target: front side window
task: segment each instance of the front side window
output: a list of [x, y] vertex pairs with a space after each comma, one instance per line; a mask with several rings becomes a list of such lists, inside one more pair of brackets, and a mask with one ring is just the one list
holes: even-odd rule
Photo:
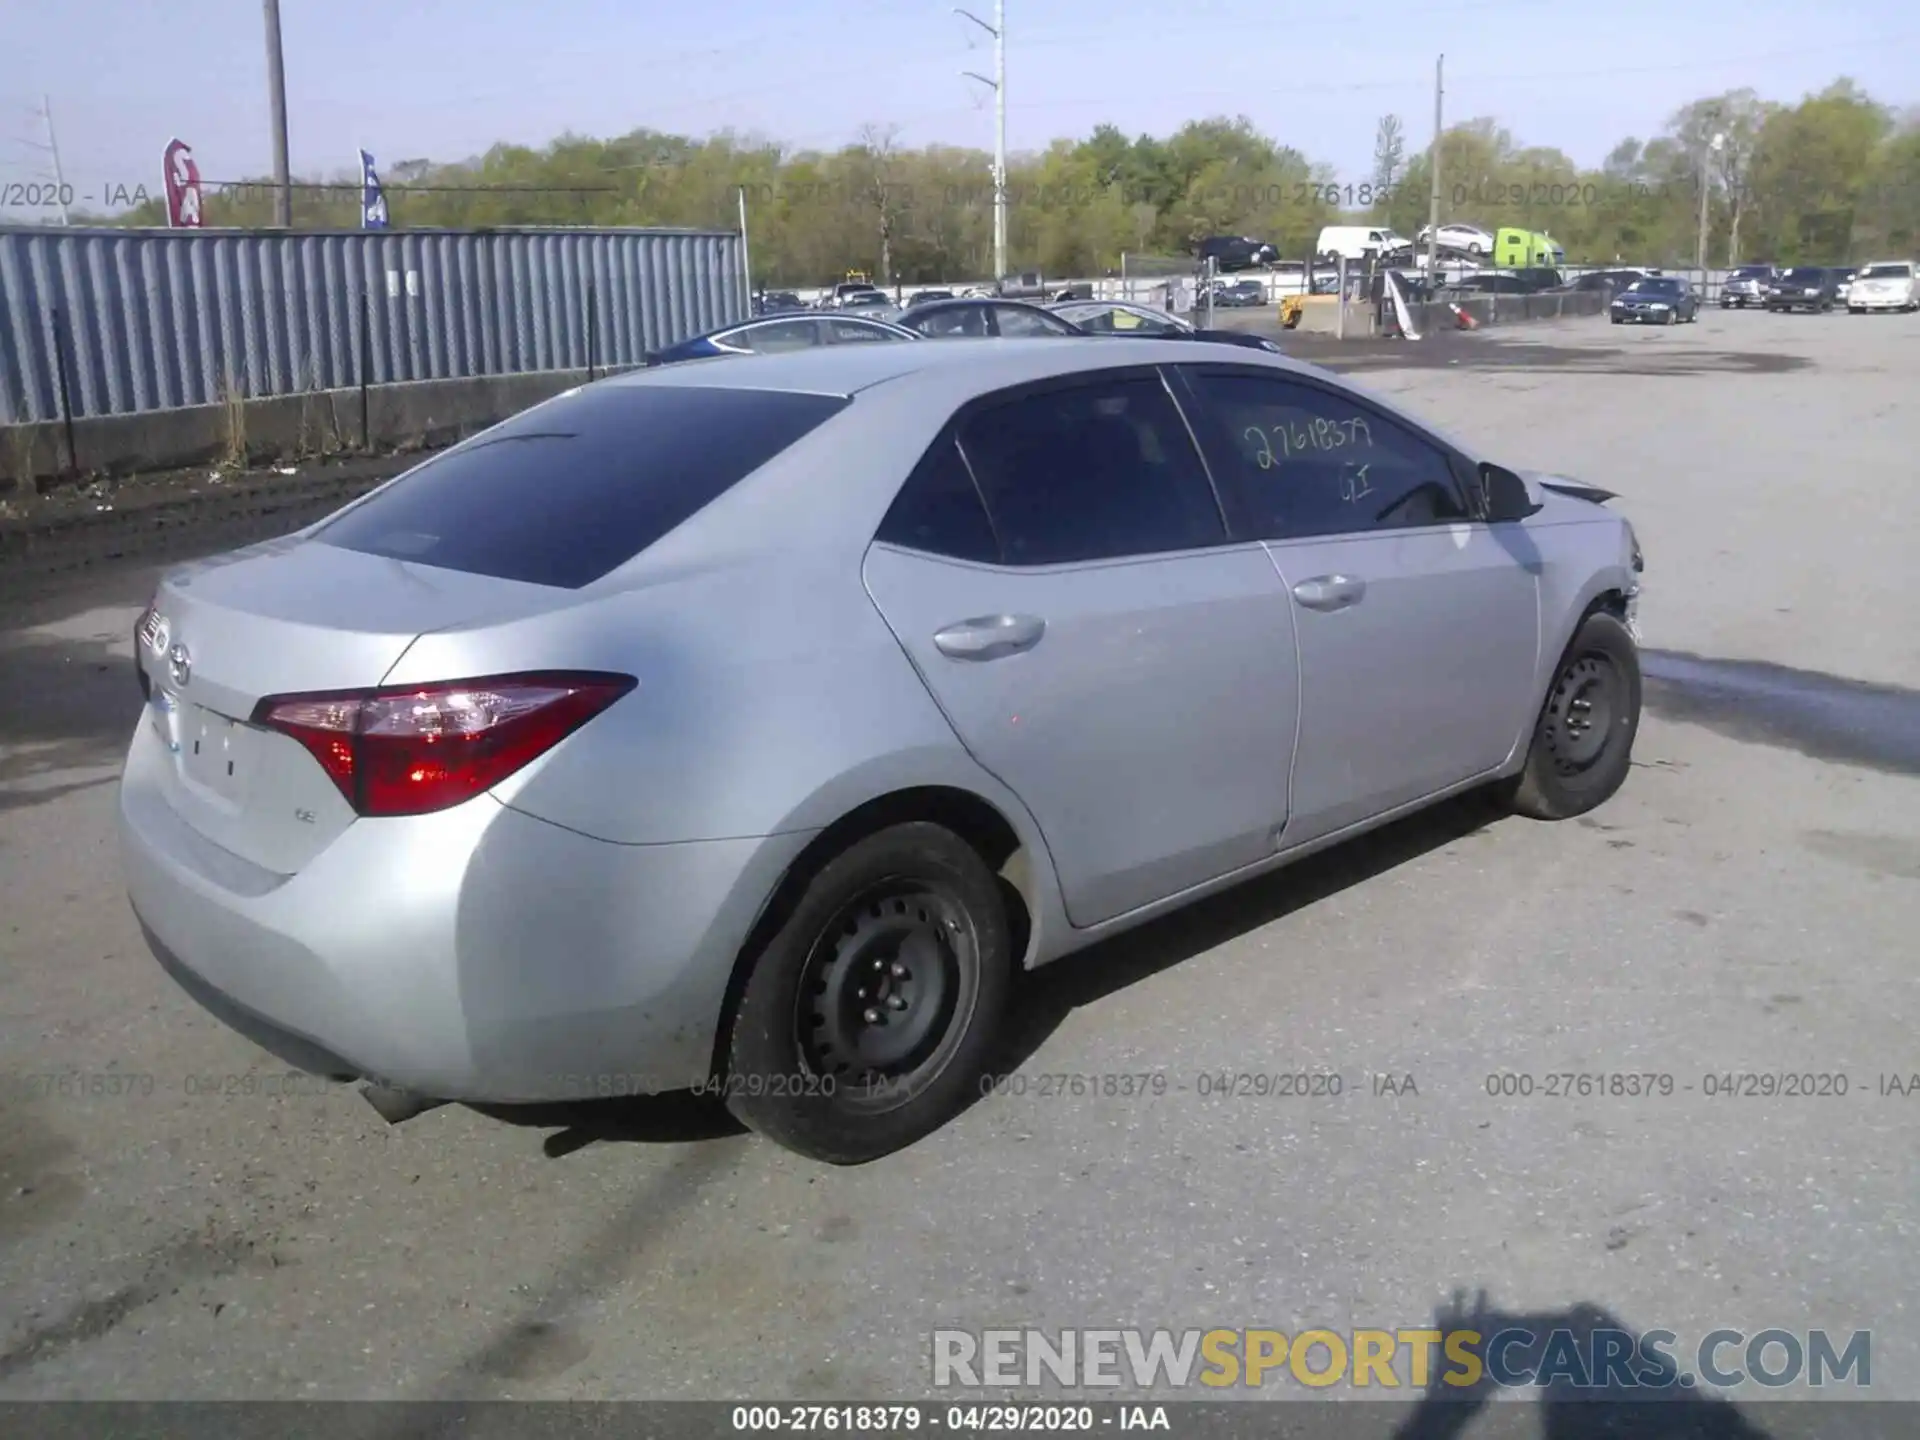
[[1221, 440], [1229, 445], [1249, 524], [1261, 539], [1284, 539], [1430, 525], [1471, 519], [1445, 453], [1388, 417], [1327, 390], [1290, 381], [1201, 369], [1195, 373], [1195, 386], [1216, 421]]
[[999, 334], [1004, 337], [1060, 336], [1074, 333], [1073, 329], [1059, 319], [1043, 312], [1010, 306], [996, 308], [994, 316]]
[[796, 319], [744, 326], [712, 336], [714, 343], [728, 349], [753, 353], [774, 353], [813, 347], [821, 343], [817, 322], [811, 319]]
[[1225, 541], [1225, 526], [1206, 473], [1181, 415], [1158, 377], [1121, 377], [1039, 393], [978, 410], [962, 425], [961, 444], [990, 514], [1008, 564], [1055, 564], [1194, 549]]

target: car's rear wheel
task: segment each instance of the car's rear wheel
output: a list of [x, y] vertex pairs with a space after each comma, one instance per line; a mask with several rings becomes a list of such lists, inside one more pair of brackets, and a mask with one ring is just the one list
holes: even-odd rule
[[752, 1129], [797, 1153], [834, 1164], [860, 1164], [910, 1145], [956, 1116], [974, 1095], [1000, 1030], [1013, 964], [1007, 915], [996, 878], [972, 846], [941, 825], [910, 821], [867, 836], [825, 864], [808, 881], [753, 962], [734, 1018], [724, 1084], [730, 1110]]
[[1540, 713], [1524, 767], [1503, 789], [1502, 799], [1517, 813], [1543, 820], [1569, 819], [1598, 807], [1618, 791], [1628, 773], [1641, 710], [1642, 681], [1637, 646], [1625, 625], [1611, 614], [1596, 611], [1583, 622], [1560, 661]]

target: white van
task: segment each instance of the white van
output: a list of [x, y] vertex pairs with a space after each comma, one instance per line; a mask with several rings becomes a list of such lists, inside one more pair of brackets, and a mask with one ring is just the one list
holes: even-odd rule
[[1320, 233], [1315, 252], [1317, 257], [1342, 256], [1351, 261], [1362, 260], [1375, 253], [1408, 247], [1410, 243], [1386, 227], [1352, 226], [1327, 226]]

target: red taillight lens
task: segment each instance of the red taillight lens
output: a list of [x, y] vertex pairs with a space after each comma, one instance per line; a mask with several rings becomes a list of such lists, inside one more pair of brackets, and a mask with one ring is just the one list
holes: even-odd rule
[[313, 754], [357, 812], [364, 816], [414, 816], [448, 808], [496, 785], [551, 748], [637, 685], [631, 676], [568, 672], [496, 676], [418, 686], [265, 698], [256, 707], [253, 722], [294, 737]]

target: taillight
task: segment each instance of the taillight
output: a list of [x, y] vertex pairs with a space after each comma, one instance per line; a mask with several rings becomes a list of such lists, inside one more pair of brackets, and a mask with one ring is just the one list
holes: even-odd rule
[[136, 623], [134, 635], [134, 659], [137, 679], [144, 699], [151, 699], [151, 680], [146, 669], [143, 657], [153, 652], [157, 643], [160, 618], [158, 610], [160, 591], [158, 587]]
[[356, 691], [266, 697], [255, 708], [253, 723], [288, 734], [311, 752], [360, 816], [417, 816], [448, 808], [500, 783], [554, 746], [635, 687], [633, 677], [595, 673], [545, 672]]

